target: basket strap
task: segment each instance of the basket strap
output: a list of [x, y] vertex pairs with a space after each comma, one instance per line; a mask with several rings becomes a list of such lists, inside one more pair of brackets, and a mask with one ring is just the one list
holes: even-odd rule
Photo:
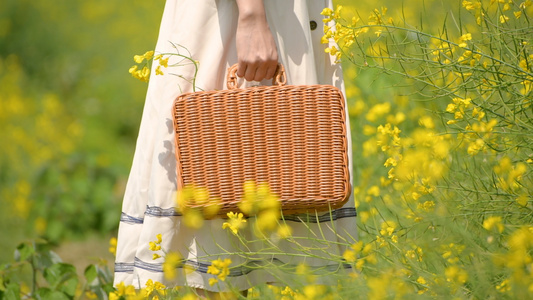
[[[227, 88], [229, 89], [233, 89], [237, 88], [237, 81], [238, 77], [237, 74], [238, 64], [235, 64], [228, 68], [227, 79]], [[276, 70], [276, 71], [272, 80], [272, 85], [275, 85], [282, 86], [286, 84], [286, 75], [285, 70], [282, 64], [278, 63]]]

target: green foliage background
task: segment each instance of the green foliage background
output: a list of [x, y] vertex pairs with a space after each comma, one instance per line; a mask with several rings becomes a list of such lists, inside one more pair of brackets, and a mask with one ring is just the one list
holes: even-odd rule
[[42, 235], [56, 242], [66, 238], [79, 238], [91, 231], [108, 233], [117, 227], [123, 190], [131, 162], [146, 89], [146, 85], [131, 78], [127, 72], [134, 54], [154, 48], [164, 1], [123, 1], [119, 0], [75, 1], [62, 0], [52, 1], [5, 0], [0, 3], [0, 143], [0, 230], [0, 263], [12, 259], [12, 250], [21, 239]]

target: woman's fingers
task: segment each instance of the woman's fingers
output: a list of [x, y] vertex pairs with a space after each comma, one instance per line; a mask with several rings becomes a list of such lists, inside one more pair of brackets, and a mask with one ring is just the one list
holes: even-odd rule
[[272, 79], [274, 76], [278, 66], [278, 62], [276, 60], [275, 64], [270, 64], [268, 68], [265, 77], [267, 79]]
[[264, 79], [272, 79], [274, 75], [277, 68], [277, 61], [270, 61], [272, 62], [258, 63], [253, 63], [239, 62], [237, 71], [237, 75], [242, 78], [246, 79], [248, 81], [260, 81]]

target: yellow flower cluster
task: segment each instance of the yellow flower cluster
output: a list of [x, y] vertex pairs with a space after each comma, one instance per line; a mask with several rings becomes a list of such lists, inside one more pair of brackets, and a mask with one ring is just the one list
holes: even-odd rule
[[[183, 258], [179, 253], [175, 252], [170, 252], [165, 254], [165, 260], [163, 264], [163, 269], [164, 275], [166, 280], [172, 280], [176, 278], [177, 274], [177, 268], [183, 265]], [[187, 266], [184, 267], [185, 271], [189, 271], [187, 267]]]
[[115, 291], [109, 293], [109, 300], [139, 300], [143, 299], [160, 300], [160, 297], [166, 298], [167, 290], [166, 286], [159, 282], [154, 282], [151, 278], [145, 283], [145, 287], [140, 290], [136, 290], [133, 285], [126, 285], [122, 282], [117, 285]]
[[269, 184], [265, 182], [259, 183], [258, 185], [253, 181], [246, 181], [243, 186], [243, 195], [238, 205], [239, 209], [246, 215], [256, 217], [255, 223], [256, 235], [261, 236], [266, 233], [277, 230], [280, 237], [287, 238], [291, 233], [291, 229], [285, 224], [280, 225], [281, 211], [281, 206], [277, 195], [271, 192]]
[[[335, 44], [331, 45], [325, 49], [325, 52], [330, 54], [336, 58], [338, 63], [344, 52], [354, 45], [357, 38], [366, 33], [372, 28], [375, 28], [374, 33], [378, 38], [382, 35], [385, 29], [390, 30], [389, 26], [394, 24], [393, 18], [390, 17], [385, 20], [388, 8], [383, 6], [381, 9], [375, 9], [369, 14], [367, 24], [359, 26], [357, 24], [361, 21], [359, 17], [353, 16], [350, 23], [344, 23], [345, 19], [341, 17], [343, 6], [338, 4], [334, 10], [327, 8], [323, 10], [321, 14], [325, 16], [324, 22], [327, 23], [333, 21], [335, 26], [324, 25], [324, 35], [322, 38], [322, 44], [329, 44], [332, 39]], [[369, 48], [369, 50], [376, 50], [373, 48]]]
[[383, 247], [387, 245], [389, 241], [393, 243], [398, 243], [398, 237], [396, 233], [397, 225], [395, 222], [391, 221], [385, 221], [381, 223], [381, 229], [378, 234], [381, 234], [376, 236], [376, 242], [378, 243], [378, 247]]
[[[156, 252], [161, 251], [164, 255], [164, 261], [162, 266], [165, 279], [169, 280], [173, 280], [177, 275], [177, 268], [183, 266], [183, 258], [180, 253], [176, 252], [167, 252], [161, 247], [162, 239], [162, 234], [156, 234], [156, 241], [149, 241], [149, 250]], [[152, 260], [157, 260], [163, 256], [158, 253], [153, 253]], [[184, 267], [185, 271], [189, 271], [189, 268], [185, 268]]]
[[342, 256], [345, 261], [349, 263], [354, 263], [357, 270], [362, 270], [364, 265], [367, 263], [373, 264], [373, 265], [377, 264], [377, 259], [376, 255], [373, 251], [374, 248], [372, 244], [367, 244], [365, 245], [363, 241], [358, 241], [350, 246], [350, 248], [345, 250]]
[[368, 295], [368, 299], [390, 299], [388, 298], [402, 299], [409, 298], [405, 296], [412, 292], [402, 279], [404, 275], [401, 270], [387, 269], [389, 270], [384, 270], [381, 274], [367, 278], [367, 283], [369, 290]]
[[[159, 251], [162, 249], [160, 244], [162, 243], [162, 236], [161, 234], [157, 234], [156, 237], [156, 241], [150, 241], [149, 244], [149, 250], [153, 251], [153, 252]], [[155, 253], [154, 253], [152, 259], [155, 260], [161, 257], [159, 254]]]
[[408, 259], [419, 261], [419, 262], [423, 261], [423, 250], [422, 248], [415, 245], [413, 247], [414, 249], [407, 250], [405, 254], [405, 257]]
[[[133, 77], [145, 82], [148, 82], [150, 73], [150, 69], [147, 63], [143, 66], [143, 68], [139, 70], [139, 66], [137, 65], [132, 66], [129, 70], [129, 72]], [[142, 63], [144, 60], [149, 61], [153, 58], [154, 52], [155, 51], [148, 51], [141, 55], [135, 55], [134, 57], [134, 61], [138, 64]]]
[[[341, 18], [341, 14], [342, 6], [338, 5], [335, 10], [328, 8], [326, 8], [320, 13], [326, 17], [322, 20], [325, 24], [323, 29], [324, 31], [324, 35], [320, 41], [324, 44], [330, 44], [330, 41], [332, 38], [337, 45], [342, 38], [348, 36], [349, 34], [348, 30], [339, 26], [332, 27], [326, 24], [333, 20], [337, 20]], [[325, 49], [325, 52], [335, 56], [338, 61], [342, 55], [342, 53], [339, 48], [338, 50], [336, 45], [331, 45]], [[351, 44], [354, 41], [348, 41], [347, 43]]]
[[229, 269], [229, 265], [232, 263], [231, 259], [227, 258], [223, 260], [222, 259], [218, 259], [211, 262], [211, 265], [207, 268], [207, 273], [210, 274], [216, 275], [216, 278], [210, 278], [209, 280], [209, 284], [212, 285], [216, 284], [219, 280], [224, 281], [226, 280], [226, 278], [230, 273]]
[[463, 144], [467, 147], [468, 154], [475, 155], [487, 149], [487, 143], [491, 141], [494, 137], [493, 130], [498, 123], [496, 119], [492, 119], [487, 122], [482, 121], [486, 115], [482, 108], [472, 106], [472, 98], [461, 98], [457, 97], [452, 99], [453, 103], [447, 105], [446, 112], [454, 114], [454, 119], [447, 121], [448, 125], [456, 124], [460, 121], [468, 118], [478, 120], [465, 126], [464, 131], [458, 134], [458, 139], [464, 142]]
[[472, 40], [472, 36], [471, 33], [466, 33], [459, 38], [460, 42], [458, 46], [462, 48], [468, 47], [466, 42]]
[[462, 2], [462, 6], [467, 10], [473, 10], [481, 8], [481, 2], [479, 1], [469, 1], [465, 0]]
[[134, 58], [135, 63], [140, 64], [144, 62], [143, 68], [139, 69], [139, 65], [135, 65], [130, 68], [129, 72], [133, 77], [145, 82], [148, 82], [150, 75], [150, 67], [152, 59], [155, 61], [158, 61], [159, 65], [156, 67], [155, 72], [156, 75], [164, 75], [163, 71], [162, 71], [161, 67], [168, 68], [169, 55], [165, 58], [162, 54], [154, 55], [154, 51], [151, 50], [146, 52], [142, 55], [135, 55]]
[[148, 279], [143, 290], [145, 299], [159, 300], [159, 296], [165, 296], [166, 292], [166, 286], [159, 282], [154, 282], [153, 280], [149, 279]]
[[116, 237], [112, 237], [109, 242], [109, 252], [115, 256], [116, 256], [117, 240], [117, 238]]
[[526, 164], [520, 162], [513, 164], [511, 160], [508, 156], [503, 156], [500, 160], [498, 165], [493, 168], [495, 174], [498, 176], [496, 186], [507, 192], [512, 193], [516, 192], [522, 189], [523, 186], [520, 183], [522, 179], [527, 170]]
[[502, 223], [502, 217], [500, 216], [490, 216], [492, 217], [488, 217], [483, 223], [483, 228], [489, 231], [491, 231], [495, 229], [500, 233], [502, 233], [504, 229], [504, 225]]
[[[342, 49], [346, 49], [353, 45], [355, 41], [355, 37], [359, 36], [359, 34], [367, 32], [369, 28], [362, 28], [355, 31], [342, 25], [338, 22], [341, 18], [342, 5], [337, 5], [335, 9], [326, 8], [320, 13], [326, 17], [323, 20], [325, 24], [335, 20], [335, 26], [328, 25], [324, 25], [324, 35], [320, 41], [324, 44], [328, 44], [328, 47], [326, 47], [325, 52], [335, 57], [339, 61], [342, 55]], [[352, 19], [351, 26], [354, 27], [359, 20], [355, 15]], [[333, 45], [331, 44], [331, 40], [333, 40]]]
[[[496, 254], [494, 261], [498, 265], [507, 268], [510, 270], [509, 276], [501, 281], [496, 287], [497, 290], [502, 293], [509, 293], [517, 298], [523, 298], [526, 294], [529, 295], [533, 290], [533, 259], [532, 255], [533, 247], [533, 227], [529, 226], [521, 226], [513, 231], [508, 237], [506, 243], [507, 250], [505, 252]], [[523, 295], [515, 294], [521, 289], [525, 289], [527, 293]]]
[[117, 283], [116, 290], [110, 293], [109, 296], [109, 300], [118, 300], [122, 298], [130, 299], [134, 299], [138, 296], [137, 295], [136, 291], [133, 285], [129, 285], [127, 286], [122, 282], [118, 284]]
[[[439, 135], [431, 129], [425, 128], [421, 128], [414, 131], [410, 137], [402, 139], [399, 136], [400, 131], [396, 128], [391, 130], [392, 126], [386, 126], [377, 131], [383, 135], [384, 132], [393, 137], [391, 148], [390, 143], [384, 143], [382, 138], [377, 139], [378, 143], [381, 147], [382, 151], [386, 151], [389, 156], [384, 165], [390, 168], [388, 172], [388, 178], [394, 182], [398, 187], [402, 186], [405, 191], [405, 195], [406, 199], [418, 200], [421, 196], [433, 193], [435, 189], [436, 182], [442, 178], [447, 170], [446, 161], [449, 155], [450, 144], [447, 136]], [[435, 204], [431, 202], [425, 202], [418, 207], [428, 212]], [[419, 122], [430, 127], [427, 120]]]
[[211, 198], [208, 189], [203, 187], [199, 187], [192, 185], [186, 185], [186, 186], [178, 190], [176, 198], [177, 206], [177, 211], [183, 215], [183, 221], [186, 226], [197, 229], [203, 226], [204, 219], [210, 219], [216, 216], [221, 206], [221, 200], [217, 198]]

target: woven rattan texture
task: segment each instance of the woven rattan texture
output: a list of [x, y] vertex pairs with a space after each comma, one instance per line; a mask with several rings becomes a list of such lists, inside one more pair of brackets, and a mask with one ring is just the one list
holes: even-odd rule
[[184, 94], [176, 99], [173, 110], [176, 139], [176, 155], [178, 162], [178, 188], [191, 184], [208, 188], [211, 196], [222, 199], [223, 205], [220, 216], [230, 211], [239, 211], [237, 205], [243, 192], [243, 183], [247, 180], [269, 183], [271, 190], [279, 196], [284, 214], [320, 211], [341, 207], [347, 200], [350, 191], [344, 99], [341, 92], [334, 87], [324, 85], [304, 86], [275, 86]]

